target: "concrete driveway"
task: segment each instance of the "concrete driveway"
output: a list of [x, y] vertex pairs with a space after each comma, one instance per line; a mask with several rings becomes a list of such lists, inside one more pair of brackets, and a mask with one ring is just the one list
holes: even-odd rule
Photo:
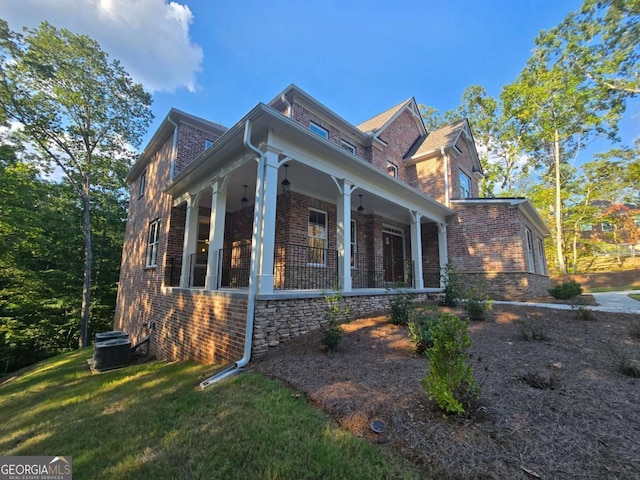
[[627, 296], [631, 293], [640, 294], [640, 290], [630, 290], [626, 291], [608, 292], [595, 293], [591, 293], [600, 307], [617, 308], [621, 310], [640, 312], [640, 301], [635, 300]]

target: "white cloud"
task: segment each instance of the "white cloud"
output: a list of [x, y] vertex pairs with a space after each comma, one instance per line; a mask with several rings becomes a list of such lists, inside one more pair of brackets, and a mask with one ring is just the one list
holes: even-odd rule
[[189, 29], [194, 16], [188, 6], [173, 2], [168, 3], [160, 0], [0, 0], [0, 18], [7, 20], [14, 31], [19, 31], [23, 26], [35, 27], [45, 20], [59, 28], [66, 28], [77, 34], [86, 34], [98, 41], [103, 49], [113, 57], [119, 59], [126, 70], [136, 81], [142, 83], [149, 91], [170, 91], [184, 87], [191, 91], [196, 90], [196, 74], [202, 70], [203, 52], [201, 47], [191, 41]]

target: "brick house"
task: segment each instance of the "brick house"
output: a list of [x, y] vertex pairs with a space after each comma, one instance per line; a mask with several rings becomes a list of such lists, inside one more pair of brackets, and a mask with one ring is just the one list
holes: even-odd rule
[[229, 129], [172, 108], [128, 175], [131, 193], [114, 327], [129, 331], [136, 340], [151, 330], [151, 351], [161, 358], [190, 359], [205, 363], [240, 359], [240, 367], [250, 356], [321, 325], [325, 308], [323, 292], [338, 287], [355, 316], [386, 309], [390, 287], [400, 282], [423, 298], [442, 291], [441, 269], [451, 260], [468, 283], [482, 278], [494, 298], [528, 298], [545, 294], [549, 284], [543, 242], [548, 229], [527, 199], [478, 199], [478, 183], [482, 170], [467, 120], [427, 133], [413, 97], [355, 127], [293, 84], [268, 104], [260, 103]]

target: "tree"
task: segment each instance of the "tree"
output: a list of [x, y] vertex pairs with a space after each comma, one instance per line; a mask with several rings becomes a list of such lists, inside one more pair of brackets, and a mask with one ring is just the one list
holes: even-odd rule
[[44, 21], [37, 29], [26, 30], [24, 35], [12, 32], [4, 21], [0, 21], [0, 102], [5, 119], [23, 124], [22, 137], [37, 153], [40, 165], [57, 167], [71, 186], [79, 200], [82, 217], [84, 263], [79, 346], [86, 346], [89, 341], [89, 324], [91, 301], [93, 253], [91, 229], [92, 197], [98, 187], [109, 188], [114, 185], [115, 173], [129, 165], [133, 157], [133, 148], [137, 147], [152, 118], [150, 95], [126, 73], [117, 60], [110, 61], [108, 56], [95, 41], [84, 35], [76, 35], [65, 29], [57, 29]]
[[617, 125], [626, 105], [620, 95], [612, 94], [586, 81], [572, 69], [557, 60], [553, 52], [543, 47], [536, 50], [514, 83], [504, 87], [501, 96], [506, 115], [519, 124], [519, 130], [523, 132], [522, 147], [530, 156], [534, 166], [545, 168], [549, 178], [553, 178], [554, 192], [555, 242], [558, 267], [561, 273], [566, 274], [567, 270], [563, 252], [563, 218], [562, 187], [566, 180], [562, 175], [564, 165], [594, 137], [602, 134], [614, 140], [617, 130]]
[[640, 94], [640, 70], [638, 66], [640, 58], [640, 0], [585, 0], [580, 10], [569, 14], [559, 25], [548, 32], [542, 32], [535, 43], [552, 51], [559, 61], [573, 69], [574, 73], [583, 77], [606, 89], [631, 94]]

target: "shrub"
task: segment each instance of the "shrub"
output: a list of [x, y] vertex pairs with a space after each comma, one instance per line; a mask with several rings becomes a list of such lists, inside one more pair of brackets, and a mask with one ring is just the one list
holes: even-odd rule
[[621, 357], [619, 364], [619, 371], [624, 375], [636, 378], [640, 378], [640, 358], [625, 355]]
[[391, 315], [390, 320], [393, 325], [408, 325], [410, 314], [415, 294], [411, 292], [403, 292], [394, 295], [389, 298], [389, 303], [391, 311]]
[[439, 312], [430, 324], [430, 334], [433, 345], [426, 353], [430, 363], [430, 371], [428, 376], [422, 379], [422, 384], [431, 399], [435, 401], [441, 409], [450, 413], [463, 414], [467, 405], [479, 397], [479, 389], [473, 377], [472, 368], [468, 361], [467, 352], [472, 343], [467, 331], [468, 322], [461, 319], [456, 315], [445, 312]]
[[324, 297], [327, 305], [327, 310], [326, 314], [328, 318], [328, 323], [322, 330], [322, 334], [321, 343], [327, 353], [336, 351], [340, 342], [344, 332], [339, 324], [341, 320], [347, 324], [350, 320], [350, 308], [341, 306], [343, 298], [339, 291], [336, 291], [331, 294], [325, 293]]
[[414, 349], [417, 354], [422, 355], [434, 344], [431, 337], [431, 322], [433, 321], [430, 315], [425, 312], [415, 313], [412, 320], [408, 323], [409, 333], [409, 338], [415, 345]]
[[572, 309], [575, 313], [575, 319], [583, 321], [596, 321], [597, 318], [593, 310], [588, 307], [584, 306], [577, 306], [573, 305]]
[[543, 324], [534, 321], [528, 317], [524, 318], [526, 319], [519, 320], [515, 323], [519, 326], [520, 338], [526, 341], [543, 341], [547, 339], [547, 337], [544, 326]]
[[582, 294], [582, 288], [580, 284], [574, 280], [568, 280], [557, 285], [551, 289], [548, 290], [549, 292], [554, 298], [564, 300], [570, 299]]
[[530, 371], [520, 377], [521, 381], [533, 388], [547, 390], [551, 390], [556, 389], [559, 385], [558, 379], [553, 375], [547, 372]]
[[444, 284], [444, 297], [441, 305], [453, 307], [456, 307], [462, 296], [462, 288], [460, 275], [455, 267], [450, 263], [448, 263], [443, 270], [442, 276]]
[[489, 319], [489, 314], [493, 307], [493, 300], [482, 300], [475, 298], [470, 298], [465, 302], [463, 307], [470, 321], [485, 321]]

